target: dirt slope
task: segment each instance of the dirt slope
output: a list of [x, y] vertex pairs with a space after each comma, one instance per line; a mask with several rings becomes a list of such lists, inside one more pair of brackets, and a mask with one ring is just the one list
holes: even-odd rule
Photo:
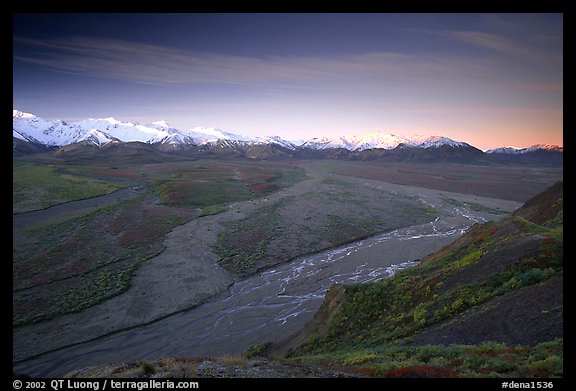
[[430, 327], [413, 338], [416, 345], [439, 344], [478, 344], [488, 341], [496, 341], [512, 346], [519, 344], [524, 345], [534, 345], [541, 342], [563, 337], [563, 276], [559, 275], [543, 282], [491, 300], [478, 308], [469, 310], [453, 321]]

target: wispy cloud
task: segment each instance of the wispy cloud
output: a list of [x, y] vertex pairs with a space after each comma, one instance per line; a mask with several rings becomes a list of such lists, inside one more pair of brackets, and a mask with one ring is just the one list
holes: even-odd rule
[[519, 54], [531, 54], [532, 52], [530, 49], [511, 40], [497, 35], [475, 31], [453, 31], [446, 33], [449, 35], [461, 41], [496, 51], [505, 54], [510, 54], [514, 53]]
[[542, 45], [541, 41], [543, 39], [541, 35], [532, 35], [530, 39], [524, 39], [521, 43], [511, 38], [495, 34], [476, 31], [448, 31], [441, 34], [449, 38], [478, 47], [490, 50], [501, 56], [504, 60], [521, 61], [527, 66], [550, 66], [556, 68], [561, 68], [563, 64], [563, 58], [561, 48], [557, 43], [554, 45]]
[[148, 84], [169, 85], [203, 83], [220, 83], [275, 88], [310, 88], [315, 86], [344, 88], [348, 86], [371, 89], [403, 83], [438, 83], [473, 77], [481, 78], [490, 67], [458, 57], [421, 57], [417, 55], [384, 52], [334, 57], [274, 57], [258, 58], [233, 55], [191, 52], [167, 47], [117, 40], [83, 37], [72, 37], [40, 40], [15, 37], [15, 42], [35, 48], [31, 55], [14, 55], [14, 60], [41, 65], [61, 72]]

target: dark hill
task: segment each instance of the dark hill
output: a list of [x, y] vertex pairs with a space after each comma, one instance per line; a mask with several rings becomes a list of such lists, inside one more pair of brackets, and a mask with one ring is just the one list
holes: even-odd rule
[[488, 161], [485, 154], [480, 150], [471, 146], [465, 146], [453, 147], [448, 145], [444, 145], [433, 148], [425, 148], [413, 147], [402, 144], [392, 150], [374, 149], [351, 153], [351, 158], [359, 160], [375, 160], [405, 162], [403, 161], [426, 163], [449, 162], [455, 163], [474, 164], [487, 163]]
[[523, 206], [513, 213], [513, 216], [521, 217], [535, 224], [550, 226], [556, 226], [561, 220], [561, 216], [557, 215], [563, 212], [563, 182], [558, 182], [546, 191], [528, 200]]
[[52, 150], [52, 149], [42, 144], [37, 143], [29, 142], [13, 137], [13, 156], [20, 156], [45, 152]]
[[78, 142], [80, 143], [68, 144], [40, 157], [43, 157], [47, 159], [54, 158], [64, 162], [102, 162], [127, 163], [160, 163], [170, 161], [188, 159], [192, 158], [192, 154], [187, 151], [184, 154], [177, 151], [166, 152], [157, 148], [153, 145], [140, 142], [112, 142], [100, 147], [88, 142]]
[[[453, 146], [449, 145], [442, 145], [426, 148], [418, 147], [402, 144], [393, 149], [374, 148], [363, 150], [349, 150], [342, 148], [315, 149], [304, 145], [290, 148], [274, 143], [255, 144], [247, 142], [221, 139], [214, 143], [197, 145], [192, 142], [180, 144], [165, 143], [161, 142], [150, 144], [138, 142], [126, 142], [116, 141], [97, 147], [97, 140], [86, 141], [74, 144], [69, 144], [58, 149], [67, 152], [74, 150], [79, 153], [82, 146], [92, 146], [91, 153], [96, 159], [100, 153], [104, 159], [110, 158], [110, 149], [120, 151], [125, 147], [129, 152], [129, 160], [145, 161], [149, 160], [156, 161], [159, 155], [172, 160], [176, 157], [190, 159], [217, 158], [244, 158], [260, 160], [315, 159], [331, 159], [392, 162], [446, 163], [479, 164], [483, 165], [496, 164], [526, 164], [558, 166], [563, 164], [563, 150], [536, 150], [520, 154], [492, 153], [487, 154], [470, 145]], [[19, 156], [46, 152], [54, 149], [43, 145], [14, 138], [13, 149], [14, 156]], [[139, 145], [138, 150], [143, 153], [157, 155], [150, 158], [134, 156], [135, 145]], [[84, 159], [85, 155], [81, 153], [80, 158]]]
[[492, 153], [488, 154], [489, 160], [500, 163], [505, 162], [519, 164], [538, 164], [559, 166], [563, 165], [563, 150], [559, 149], [539, 149], [519, 154], [501, 153]]

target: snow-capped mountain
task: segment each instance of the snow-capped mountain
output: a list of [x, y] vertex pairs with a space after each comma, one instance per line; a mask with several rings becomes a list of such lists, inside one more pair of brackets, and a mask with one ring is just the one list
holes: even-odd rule
[[197, 145], [215, 142], [220, 139], [253, 142], [251, 138], [228, 133], [217, 129], [198, 127], [188, 130], [182, 131], [171, 126], [164, 121], [158, 121], [145, 125], [128, 122], [122, 122], [111, 117], [102, 119], [88, 119], [72, 123], [67, 123], [60, 120], [46, 121], [29, 113], [13, 110], [13, 131], [14, 137], [27, 141], [40, 143], [49, 146], [62, 146], [88, 140], [97, 145], [103, 145], [111, 141], [140, 142], [151, 144], [159, 143]]
[[522, 148], [510, 146], [492, 149], [486, 151], [487, 154], [500, 154], [517, 155], [522, 154], [539, 151], [552, 151], [563, 152], [563, 147], [561, 146], [546, 144], [537, 144], [527, 148]]
[[330, 138], [326, 137], [297, 142], [287, 141], [277, 136], [257, 137], [244, 136], [213, 128], [197, 127], [186, 130], [177, 129], [164, 121], [156, 121], [145, 125], [120, 121], [112, 117], [100, 119], [87, 119], [75, 122], [68, 122], [60, 120], [47, 121], [32, 114], [13, 110], [13, 150], [18, 153], [37, 153], [74, 144], [96, 147], [133, 142], [138, 142], [148, 145], [156, 151], [167, 152], [183, 152], [192, 151], [196, 153], [225, 154], [255, 158], [289, 158], [293, 157], [368, 160], [419, 161], [423, 162], [448, 161], [471, 163], [491, 160], [517, 162], [546, 162], [551, 161], [555, 164], [562, 161], [563, 147], [547, 145], [538, 145], [528, 148], [507, 147], [490, 150], [485, 153], [467, 143], [440, 136], [400, 136], [383, 132], [375, 132], [362, 135], [349, 135]]
[[144, 125], [128, 122], [122, 122], [112, 117], [101, 119], [88, 119], [72, 123], [68, 123], [60, 120], [46, 121], [32, 114], [13, 110], [13, 136], [21, 140], [38, 143], [48, 146], [57, 147], [89, 140], [96, 145], [103, 145], [112, 141], [134, 142], [172, 144], [199, 145], [214, 144], [219, 140], [229, 141], [233, 144], [243, 143], [252, 144], [276, 144], [289, 149], [295, 149], [296, 145], [277, 136], [263, 137], [250, 137], [226, 132], [215, 128], [197, 127], [187, 130], [181, 130], [169, 125], [164, 121], [157, 121]]
[[281, 137], [277, 136], [267, 136], [265, 137], [259, 137], [255, 138], [255, 142], [256, 140], [258, 144], [271, 144], [279, 146], [285, 148], [289, 150], [295, 150], [299, 147], [298, 143], [282, 139]]
[[520, 153], [524, 149], [522, 148], [512, 146], [508, 146], [506, 147], [502, 147], [488, 150], [484, 153], [491, 154], [516, 154]]
[[485, 154], [493, 160], [502, 162], [521, 163], [541, 163], [559, 165], [563, 164], [563, 146], [552, 145], [548, 144], [538, 144], [527, 148], [509, 147], [505, 147], [487, 150]]
[[24, 113], [17, 110], [13, 110], [13, 137], [24, 141], [41, 144], [50, 147], [57, 147], [69, 144], [85, 141], [101, 145], [116, 139], [95, 127], [87, 127], [83, 128], [79, 125], [75, 124], [69, 124], [60, 120], [50, 121], [46, 121], [29, 113]]
[[321, 138], [313, 138], [305, 142], [301, 147], [321, 150], [335, 148], [342, 148], [351, 151], [364, 150], [377, 148], [390, 150], [403, 143], [409, 143], [409, 139], [391, 134], [374, 132], [362, 136], [352, 135], [348, 135], [335, 138], [329, 138], [325, 137]]
[[438, 148], [442, 146], [447, 146], [455, 148], [462, 147], [469, 147], [470, 145], [464, 142], [456, 141], [447, 137], [441, 136], [414, 136], [405, 144], [412, 147], [425, 148], [423, 149], [432, 148]]
[[314, 138], [305, 142], [301, 147], [315, 149], [319, 150], [335, 148], [342, 148], [351, 151], [362, 151], [372, 149], [380, 149], [391, 150], [400, 146], [405, 147], [428, 148], [437, 148], [444, 145], [455, 147], [464, 147], [469, 145], [443, 136], [414, 136], [410, 137], [393, 135], [395, 134], [374, 132], [362, 136], [352, 135], [333, 138]]
[[391, 150], [401, 145], [413, 147], [430, 148], [445, 145], [456, 147], [468, 145], [445, 137], [437, 136], [424, 136], [406, 137], [380, 132], [370, 133], [362, 136], [352, 135], [333, 138], [313, 138], [299, 145], [276, 136], [262, 137], [248, 137], [223, 131], [215, 128], [197, 127], [187, 130], [176, 129], [163, 121], [158, 121], [143, 125], [135, 123], [120, 121], [112, 117], [101, 119], [88, 119], [72, 123], [68, 123], [60, 120], [46, 121], [29, 113], [13, 110], [13, 127], [14, 137], [27, 141], [40, 143], [47, 146], [56, 147], [83, 141], [88, 141], [95, 145], [102, 145], [114, 141], [130, 142], [135, 141], [152, 144], [190, 145], [194, 146], [210, 144], [214, 144], [219, 140], [226, 140], [235, 145], [244, 143], [251, 144], [275, 144], [288, 149], [304, 148], [321, 150], [326, 149], [341, 148], [351, 151], [360, 151], [377, 148]]

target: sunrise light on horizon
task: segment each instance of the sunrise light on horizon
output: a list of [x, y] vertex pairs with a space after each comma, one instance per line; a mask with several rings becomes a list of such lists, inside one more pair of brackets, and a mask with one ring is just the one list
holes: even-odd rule
[[140, 123], [164, 120], [176, 128], [212, 127], [249, 136], [277, 135], [290, 140], [383, 132], [406, 136], [419, 134], [440, 135], [467, 142], [483, 150], [504, 146], [526, 147], [536, 144], [563, 144], [563, 14], [15, 14], [13, 18], [13, 108], [49, 119], [74, 120], [109, 117]]

